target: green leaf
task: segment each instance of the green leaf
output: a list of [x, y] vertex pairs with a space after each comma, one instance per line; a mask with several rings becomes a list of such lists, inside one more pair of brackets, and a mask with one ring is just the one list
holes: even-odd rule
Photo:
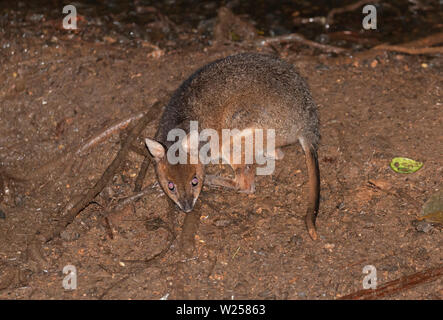
[[397, 157], [391, 160], [390, 166], [395, 172], [400, 173], [406, 174], [413, 173], [419, 170], [423, 165], [423, 163], [410, 159], [402, 157]]

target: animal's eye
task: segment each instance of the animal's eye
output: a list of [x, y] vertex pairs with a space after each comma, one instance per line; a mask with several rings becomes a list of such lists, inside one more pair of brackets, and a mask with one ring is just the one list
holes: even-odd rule
[[194, 177], [191, 181], [192, 186], [195, 186], [193, 187], [197, 186], [199, 181], [198, 182], [198, 178]]
[[175, 190], [175, 186], [174, 183], [170, 182], [168, 182], [168, 188], [170, 191], [174, 191]]

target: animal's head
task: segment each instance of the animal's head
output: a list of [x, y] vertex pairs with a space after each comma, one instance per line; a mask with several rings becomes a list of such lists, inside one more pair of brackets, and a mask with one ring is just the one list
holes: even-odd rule
[[202, 188], [204, 179], [204, 167], [202, 163], [194, 164], [189, 164], [189, 160], [187, 164], [172, 164], [168, 161], [167, 150], [162, 144], [154, 140], [148, 138], [145, 140], [149, 151], [155, 160], [155, 168], [158, 180], [159, 183], [164, 191], [178, 206], [183, 212], [190, 212], [193, 208], [197, 200]]

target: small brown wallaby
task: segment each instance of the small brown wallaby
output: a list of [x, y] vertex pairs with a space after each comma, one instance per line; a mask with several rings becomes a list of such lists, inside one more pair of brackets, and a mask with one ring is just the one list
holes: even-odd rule
[[[232, 157], [222, 157], [232, 168], [235, 174], [234, 180], [217, 176], [205, 176], [205, 164], [201, 161], [189, 161], [191, 153], [201, 147], [201, 143], [191, 145], [191, 121], [197, 121], [200, 128], [210, 128], [221, 137], [224, 129], [238, 129], [236, 136], [246, 140], [247, 136], [253, 136], [257, 140], [256, 129], [275, 131], [275, 147], [279, 148], [299, 142], [304, 150], [309, 180], [309, 202], [305, 220], [308, 231], [312, 239], [317, 239], [315, 222], [319, 207], [320, 181], [317, 153], [319, 138], [319, 124], [316, 105], [305, 82], [292, 65], [276, 57], [255, 53], [242, 53], [224, 58], [208, 64], [195, 72], [176, 90], [166, 107], [160, 120], [155, 139], [146, 139], [146, 144], [155, 161], [155, 169], [159, 183], [164, 191], [179, 207], [183, 211], [188, 212], [192, 210], [204, 183], [232, 188], [245, 192], [255, 192], [255, 173], [250, 163], [234, 161]], [[173, 129], [181, 129], [187, 136], [181, 140], [182, 147], [188, 154], [186, 163], [172, 163], [168, 158], [170, 148], [176, 141], [168, 141], [168, 134]], [[265, 155], [274, 159], [281, 159], [281, 149]], [[262, 150], [255, 150], [264, 154], [265, 143]], [[241, 149], [243, 160], [246, 151]], [[223, 140], [222, 147], [227, 143]]]

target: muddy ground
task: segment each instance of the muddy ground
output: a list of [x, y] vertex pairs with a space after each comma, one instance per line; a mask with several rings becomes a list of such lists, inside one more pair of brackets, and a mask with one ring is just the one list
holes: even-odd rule
[[[182, 234], [185, 215], [171, 206], [158, 185], [151, 166], [142, 185], [151, 190], [142, 198], [119, 210], [112, 210], [120, 200], [133, 194], [134, 185], [143, 157], [132, 151], [107, 186], [58, 237], [43, 245], [40, 258], [30, 252], [29, 243], [35, 234], [51, 230], [64, 212], [64, 207], [92, 188], [119, 150], [126, 131], [121, 129], [81, 154], [74, 154], [76, 150], [104, 129], [150, 108], [154, 102], [167, 98], [197, 67], [230, 54], [248, 51], [275, 53], [274, 49], [231, 43], [188, 45], [155, 54], [150, 46], [131, 47], [110, 41], [89, 42], [73, 32], [66, 36], [60, 31], [56, 40], [49, 34], [31, 38], [10, 36], [1, 56], [0, 82], [0, 162], [3, 178], [0, 225], [0, 299], [206, 299], [335, 299], [362, 289], [363, 267], [371, 264], [377, 268], [378, 285], [443, 264], [443, 235], [441, 226], [416, 222], [423, 203], [442, 187], [443, 113], [443, 56], [414, 56], [378, 51], [364, 56], [336, 57], [303, 46], [278, 48], [279, 55], [296, 66], [307, 80], [319, 108], [322, 138], [319, 151], [322, 189], [320, 211], [317, 221], [319, 241], [311, 241], [305, 229], [304, 218], [308, 188], [304, 159], [300, 145], [287, 148], [273, 175], [258, 177], [256, 194], [249, 195], [205, 187], [195, 211], [188, 216], [188, 229]], [[391, 299], [443, 299], [443, 282], [441, 278], [391, 295]], [[391, 170], [389, 163], [394, 156], [403, 156], [424, 162], [424, 167], [412, 174], [398, 174]], [[78, 275], [77, 290], [65, 290], [62, 285], [65, 265], [75, 265]], [[151, 123], [141, 136], [153, 136], [157, 123]], [[46, 163], [48, 170], [38, 171]]]

